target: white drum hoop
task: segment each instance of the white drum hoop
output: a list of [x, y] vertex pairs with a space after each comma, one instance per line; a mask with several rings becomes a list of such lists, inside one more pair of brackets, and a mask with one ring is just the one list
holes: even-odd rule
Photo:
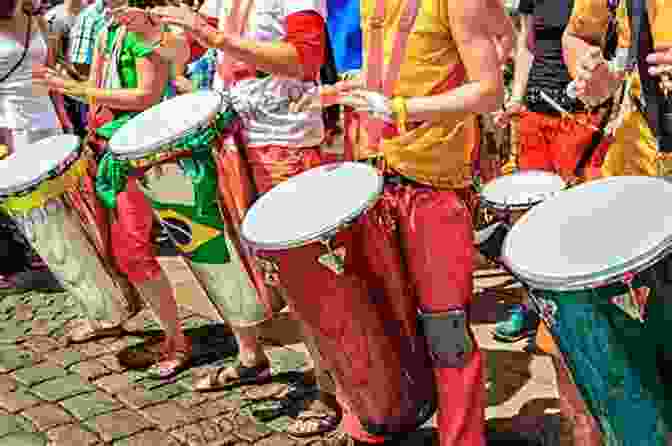
[[[525, 170], [496, 178], [485, 185], [481, 191], [480, 196], [482, 207], [490, 208], [501, 211], [507, 211], [526, 210], [546, 200], [555, 196], [564, 190], [567, 186], [566, 182], [559, 176], [549, 172], [538, 170]], [[529, 184], [527, 188], [523, 188], [523, 182], [519, 185], [515, 184], [517, 179], [532, 178], [534, 177], [547, 179], [546, 191], [534, 193], [533, 190], [534, 184]], [[511, 199], [508, 197], [501, 199], [504, 195], [497, 192], [505, 188], [511, 188], [514, 186], [520, 189], [518, 191], [529, 190], [533, 193], [527, 194], [527, 200]]]
[[[577, 215], [588, 216], [587, 204], [574, 202], [570, 208], [569, 202], [588, 190], [611, 187], [615, 192], [626, 187], [649, 191], [657, 189], [660, 194], [672, 196], [672, 184], [661, 178], [651, 177], [632, 177], [612, 177], [578, 185], [554, 200], [542, 203], [530, 210], [526, 215], [525, 220], [516, 224], [506, 236], [502, 250], [502, 261], [515, 276], [531, 287], [542, 290], [565, 291], [576, 291], [597, 288], [623, 281], [626, 276], [638, 274], [654, 265], [672, 253], [672, 213], [661, 217], [663, 221], [653, 222], [652, 230], [646, 233], [662, 233], [661, 226], [670, 228], [670, 235], [663, 237], [656, 234], [657, 240], [645, 240], [650, 245], [643, 248], [641, 241], [637, 247], [640, 252], [628, 254], [629, 258], [621, 256], [611, 256], [620, 258], [619, 263], [611, 262], [607, 259], [599, 262], [593, 260], [593, 264], [600, 263], [604, 265], [591, 272], [585, 271], [571, 274], [564, 277], [532, 270], [529, 266], [531, 262], [529, 251], [535, 249], [540, 252], [538, 265], [543, 264], [543, 257], [548, 258], [549, 254], [548, 249], [544, 251], [544, 242], [549, 236], [548, 232], [542, 235], [537, 227], [536, 235], [544, 240], [530, 240], [531, 225], [548, 227], [548, 223], [545, 218], [562, 207], [573, 210], [574, 214], [567, 216], [568, 220]], [[517, 257], [515, 250], [516, 243], [521, 243], [526, 237], [530, 245], [523, 250], [521, 257], [528, 257], [523, 261], [527, 266], [522, 265], [523, 259]], [[593, 238], [607, 236], [614, 227], [605, 227], [591, 232]], [[604, 215], [606, 207], [595, 208], [598, 213], [597, 218]], [[639, 210], [626, 209], [625, 213], [641, 215]], [[658, 197], [653, 202], [658, 203], [666, 201]], [[638, 206], [645, 206], [647, 200], [643, 200]], [[571, 260], [568, 256], [564, 259], [571, 264]], [[592, 249], [587, 243], [586, 249]], [[619, 233], [618, 237], [624, 236]]]
[[[207, 90], [178, 96], [158, 104], [139, 114], [130, 120], [113, 135], [108, 144], [109, 149], [116, 158], [123, 160], [135, 160], [144, 158], [164, 151], [175, 150], [172, 144], [193, 132], [197, 132], [210, 126], [213, 120], [221, 110], [224, 101], [222, 93], [212, 90]], [[186, 113], [197, 105], [198, 116], [189, 120], [185, 119], [181, 128], [172, 132], [161, 132], [149, 141], [144, 141], [139, 146], [137, 142], [141, 139], [141, 129], [161, 128], [162, 120], [174, 118], [174, 113], [168, 111], [182, 112]], [[144, 127], [140, 123], [147, 123]], [[135, 140], [136, 146], [132, 146]]]
[[[275, 251], [296, 248], [320, 241], [326, 242], [332, 238], [341, 230], [351, 225], [363, 214], [375, 205], [383, 191], [384, 181], [377, 169], [364, 163], [346, 162], [339, 162], [316, 167], [294, 177], [276, 186], [256, 201], [247, 213], [241, 227], [241, 238], [253, 250], [264, 250]], [[298, 219], [307, 218], [304, 212], [294, 213], [286, 211], [273, 216], [269, 212], [278, 209], [270, 203], [292, 195], [293, 199], [303, 203], [308, 211], [325, 202], [331, 203], [339, 209], [331, 212], [332, 221], [326, 220], [312, 225], [302, 224], [305, 231], [289, 236], [287, 229], [298, 225]], [[270, 241], [260, 226], [262, 221], [270, 222], [274, 227], [284, 229], [286, 234]], [[318, 190], [319, 178], [328, 178], [330, 181], [323, 191]], [[345, 203], [343, 196], [347, 190], [351, 196], [356, 195], [351, 203]], [[348, 191], [348, 184], [352, 185], [352, 181], [359, 181], [363, 184]], [[318, 212], [321, 217], [325, 214]]]
[[78, 136], [65, 134], [53, 136], [43, 139], [24, 147], [19, 151], [12, 154], [0, 161], [0, 200], [12, 196], [20, 195], [46, 180], [60, 176], [64, 172], [81, 157], [81, 140]]

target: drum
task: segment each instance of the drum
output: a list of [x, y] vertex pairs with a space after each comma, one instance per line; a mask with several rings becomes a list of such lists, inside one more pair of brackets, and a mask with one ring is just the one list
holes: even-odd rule
[[[390, 269], [386, 277], [369, 277], [366, 273], [369, 260], [359, 247], [363, 243], [377, 243], [370, 232], [374, 227], [366, 218], [381, 196], [384, 182], [377, 170], [365, 164], [345, 162], [326, 165], [309, 170], [277, 186], [256, 201], [245, 217], [241, 230], [243, 241], [251, 247], [268, 281], [280, 284], [286, 289], [289, 306], [306, 326], [338, 387], [337, 394], [344, 408], [344, 424], [353, 416], [368, 434], [381, 435], [413, 431], [431, 416], [437, 406], [432, 365], [417, 323], [417, 305], [408, 291], [410, 287], [402, 281], [400, 247], [381, 246], [376, 253]], [[371, 218], [377, 223], [384, 224], [384, 218]]]
[[525, 170], [497, 178], [485, 185], [481, 192], [481, 205], [487, 209], [494, 211], [496, 217], [510, 224], [514, 223], [533, 206], [556, 195], [566, 188], [566, 182], [559, 176], [548, 172], [536, 170]]
[[600, 424], [606, 443], [626, 446], [666, 444], [672, 420], [672, 413], [669, 375], [661, 373], [670, 357], [670, 349], [666, 344], [667, 328], [672, 321], [672, 312], [663, 301], [663, 295], [670, 291], [671, 267], [668, 256], [672, 250], [672, 210], [659, 204], [669, 202], [672, 197], [672, 184], [657, 177], [613, 177], [582, 184], [534, 207], [511, 230], [504, 243], [502, 260], [514, 274], [531, 287], [530, 297], [557, 343], [590, 410]]
[[84, 201], [81, 196], [87, 193], [82, 186], [89, 160], [82, 152], [78, 136], [60, 135], [38, 141], [0, 161], [0, 208], [11, 216], [30, 244], [42, 258], [64, 287], [79, 303], [83, 312], [92, 321], [116, 325], [136, 311], [129, 299], [130, 288], [104, 257], [98, 254], [92, 223], [83, 216], [78, 205]]
[[[219, 208], [217, 169], [212, 154], [216, 139], [233, 122], [235, 115], [223, 107], [223, 97], [214, 91], [202, 91], [193, 94], [183, 95], [161, 103], [135, 117], [113, 135], [109, 143], [109, 149], [118, 159], [130, 161], [135, 167], [147, 172], [144, 178], [144, 192], [152, 203], [159, 221], [188, 260], [189, 265], [221, 318], [237, 326], [243, 326], [265, 319], [268, 311], [256, 296], [256, 292], [242, 265], [238, 251], [232, 248]], [[178, 172], [175, 179], [164, 174], [157, 167]]]

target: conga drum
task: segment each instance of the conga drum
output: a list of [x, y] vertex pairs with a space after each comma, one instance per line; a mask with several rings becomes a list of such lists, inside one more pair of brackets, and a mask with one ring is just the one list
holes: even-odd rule
[[670, 378], [661, 372], [663, 365], [660, 359], [670, 355], [666, 335], [672, 319], [672, 313], [664, 301], [664, 293], [669, 292], [672, 278], [669, 255], [672, 249], [672, 210], [663, 204], [672, 200], [672, 184], [660, 178], [630, 176], [609, 178], [582, 184], [534, 207], [511, 230], [504, 242], [502, 259], [512, 272], [531, 287], [530, 297], [553, 336], [589, 409], [600, 425], [605, 444], [626, 446], [645, 445], [666, 445], [671, 424]]
[[89, 226], [93, 223], [84, 219], [76, 207], [82, 201], [79, 194], [84, 194], [82, 180], [87, 174], [88, 157], [82, 151], [79, 138], [72, 135], [60, 135], [38, 141], [0, 161], [0, 208], [11, 216], [29, 243], [42, 258], [63, 286], [80, 304], [82, 312], [90, 321], [98, 321], [102, 326], [119, 324], [138, 310], [129, 298], [127, 284], [120, 278], [107, 259], [100, 256], [94, 232]]
[[[385, 435], [413, 431], [430, 418], [437, 406], [432, 365], [417, 320], [417, 307], [408, 293], [408, 284], [403, 282], [401, 271], [390, 268], [388, 277], [372, 279], [366, 276], [367, 262], [361, 244], [373, 239], [368, 232], [373, 226], [364, 222], [377, 204], [383, 189], [383, 179], [375, 169], [365, 164], [345, 162], [326, 165], [309, 170], [278, 185], [256, 201], [245, 217], [241, 231], [243, 240], [253, 251], [267, 277], [286, 288], [289, 307], [308, 328], [327, 367], [337, 384], [337, 396], [344, 407], [344, 423], [354, 418], [368, 434]], [[396, 256], [396, 267], [401, 268], [399, 247], [380, 245], [379, 257]]]
[[[221, 319], [240, 326], [250, 321], [264, 320], [269, 311], [259, 300], [255, 289], [241, 262], [238, 251], [233, 246], [220, 212], [216, 165], [212, 155], [216, 140], [224, 135], [237, 118], [227, 106], [220, 94], [212, 91], [202, 91], [174, 98], [158, 104], [133, 118], [109, 140], [109, 149], [117, 159], [129, 161], [137, 173], [145, 172], [143, 190], [152, 203], [157, 218], [179, 250], [183, 253], [192, 271], [201, 284]], [[177, 166], [180, 178], [167, 178], [156, 170], [169, 165]], [[183, 191], [186, 184], [191, 185], [191, 191]]]

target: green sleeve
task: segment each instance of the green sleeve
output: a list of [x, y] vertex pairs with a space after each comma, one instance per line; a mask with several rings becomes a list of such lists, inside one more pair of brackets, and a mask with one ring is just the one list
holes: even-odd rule
[[130, 53], [133, 57], [137, 59], [146, 57], [154, 52], [157, 47], [153, 44], [149, 44], [145, 42], [142, 38], [135, 33], [129, 32], [127, 36], [128, 42], [128, 49]]

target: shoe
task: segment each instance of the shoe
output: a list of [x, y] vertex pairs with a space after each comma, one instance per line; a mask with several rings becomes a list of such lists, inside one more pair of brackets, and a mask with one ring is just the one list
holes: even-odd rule
[[508, 320], [498, 323], [493, 333], [494, 339], [504, 342], [515, 342], [536, 334], [536, 330], [539, 323], [539, 317], [534, 311], [522, 305], [516, 305], [510, 312], [511, 316]]
[[11, 278], [15, 289], [30, 291], [36, 291], [50, 293], [64, 292], [64, 289], [58, 280], [49, 269], [44, 269], [34, 269], [18, 273]]

